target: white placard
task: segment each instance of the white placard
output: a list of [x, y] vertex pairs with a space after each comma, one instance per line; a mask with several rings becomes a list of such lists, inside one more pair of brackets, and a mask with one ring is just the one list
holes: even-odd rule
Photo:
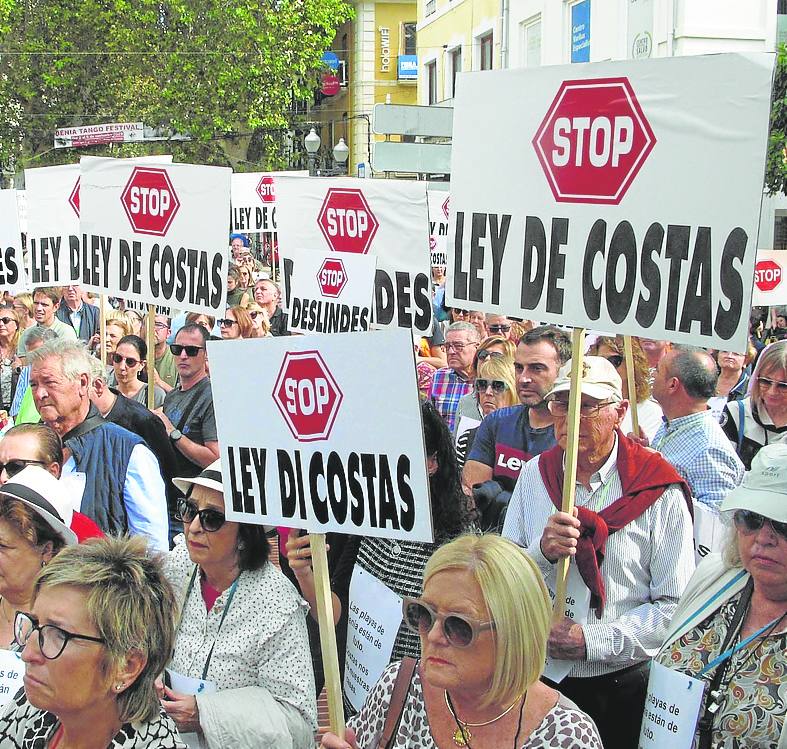
[[376, 261], [374, 256], [304, 250], [290, 250], [284, 260], [291, 262], [290, 292], [288, 314], [288, 330], [305, 333], [326, 333], [364, 331], [370, 329]]
[[82, 250], [88, 262], [83, 263], [81, 281], [84, 288], [142, 302], [215, 315], [225, 310], [227, 266], [227, 217], [229, 209], [231, 171], [227, 168], [184, 164], [140, 164], [122, 160], [82, 158], [81, 211]]
[[429, 238], [430, 260], [432, 267], [438, 267], [445, 270], [447, 263], [447, 248], [449, 221], [450, 193], [443, 191], [427, 190], [427, 194], [429, 210]]
[[25, 665], [21, 658], [21, 654], [16, 652], [4, 649], [0, 649], [0, 708], [9, 703], [23, 685], [23, 679], [25, 671]]
[[317, 533], [333, 532], [431, 542], [432, 534], [427, 471], [411, 336], [405, 329], [325, 336], [306, 336], [207, 342], [221, 456], [227, 518], [236, 521], [300, 528]]
[[752, 305], [775, 306], [787, 304], [787, 252], [780, 250], [767, 250], [759, 249], [757, 255], [757, 262], [755, 266], [754, 285]]
[[350, 584], [344, 686], [344, 694], [356, 710], [360, 710], [370, 692], [390, 662], [392, 650], [402, 619], [402, 599], [373, 575], [365, 571], [356, 564]]
[[0, 290], [6, 290], [13, 294], [17, 294], [25, 289], [26, 285], [21, 246], [21, 233], [19, 220], [18, 193], [14, 190], [0, 190]]
[[[445, 305], [724, 349], [743, 350], [747, 337], [768, 134], [774, 54], [694, 56], [465, 73], [460, 74], [454, 108], [449, 255]], [[527, 91], [527, 96], [511, 96], [511, 91]]]
[[[429, 260], [429, 225], [425, 183], [388, 180], [373, 180], [349, 178], [329, 179], [306, 179], [291, 177], [276, 178], [276, 191], [279, 250], [283, 256], [291, 249], [327, 250], [377, 256], [375, 289], [375, 323], [380, 326], [410, 328], [430, 335], [432, 322], [431, 283]], [[289, 306], [289, 270], [284, 263], [284, 302]]]
[[706, 505], [692, 500], [693, 505], [695, 562], [699, 564], [702, 559], [710, 553], [722, 553], [727, 537], [728, 527], [724, 522], [719, 512], [713, 510]]
[[281, 176], [308, 176], [308, 171], [284, 171], [276, 172], [233, 173], [231, 179], [231, 231], [249, 234], [272, 233], [277, 230], [276, 211], [276, 179]]
[[697, 722], [704, 692], [704, 682], [682, 673], [670, 669], [653, 660], [651, 664], [648, 688], [638, 749], [691, 749], [693, 745]]
[[[582, 578], [575, 561], [572, 559], [570, 563], [567, 577], [564, 615], [578, 624], [584, 625], [587, 621], [590, 605], [591, 594], [589, 589]], [[556, 659], [547, 656], [543, 676], [558, 684], [568, 675], [577, 661]]]
[[80, 275], [81, 245], [79, 221], [80, 199], [80, 164], [25, 169], [28, 231], [27, 242], [27, 275], [30, 286], [34, 288], [45, 286], [61, 286], [77, 281]]
[[[218, 691], [215, 683], [206, 680], [185, 676], [171, 669], [166, 669], [169, 679], [170, 687], [172, 691], [178, 694], [191, 695], [214, 694]], [[186, 732], [180, 731], [180, 737], [189, 749], [203, 749], [204, 745], [200, 738], [199, 734], [195, 732]]]

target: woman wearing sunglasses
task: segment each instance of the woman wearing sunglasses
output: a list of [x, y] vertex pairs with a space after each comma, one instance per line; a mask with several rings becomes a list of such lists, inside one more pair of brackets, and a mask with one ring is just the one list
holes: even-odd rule
[[[403, 600], [404, 625], [420, 636], [421, 656], [407, 691], [400, 722], [390, 746], [424, 749], [467, 747], [474, 749], [581, 749], [601, 749], [601, 742], [592, 721], [573, 704], [539, 681], [546, 654], [546, 642], [550, 627], [550, 600], [539, 570], [524, 551], [506, 539], [492, 535], [463, 536], [437, 549], [425, 567], [422, 596]], [[365, 749], [378, 746], [401, 663], [391, 663], [371, 692], [361, 712], [348, 722], [346, 741], [327, 733], [321, 744], [327, 749]]]
[[246, 309], [251, 320], [252, 324], [252, 329], [250, 337], [255, 338], [261, 338], [272, 337], [270, 330], [270, 325], [267, 313], [262, 307], [255, 302], [251, 302]]
[[174, 723], [159, 707], [154, 681], [166, 663], [173, 646], [176, 602], [158, 561], [149, 555], [145, 540], [138, 538], [108, 539], [64, 549], [41, 572], [35, 582], [30, 607], [15, 613], [15, 639], [25, 665], [24, 687], [0, 714], [0, 747], [79, 747], [83, 749], [178, 749], [182, 746]]
[[[135, 335], [129, 335], [120, 339], [115, 350], [109, 357], [113, 367], [117, 388], [123, 396], [147, 406], [149, 383], [143, 381], [138, 378], [146, 370], [147, 345], [141, 338]], [[166, 394], [161, 387], [154, 386], [154, 408], [162, 407]]]
[[269, 545], [263, 526], [226, 521], [220, 461], [215, 461], [197, 477], [175, 479], [176, 486], [186, 496], [178, 502], [178, 519], [183, 521], [184, 540], [170, 553], [165, 570], [182, 604], [172, 660], [168, 666], [166, 683], [160, 687], [161, 705], [175, 721], [190, 747], [249, 749], [266, 746], [305, 749], [313, 745], [316, 716], [314, 682], [305, 621], [306, 606], [289, 581], [269, 562]]
[[735, 446], [739, 457], [747, 469], [752, 465], [753, 458], [764, 445], [775, 443], [787, 443], [787, 341], [779, 341], [768, 346], [760, 353], [755, 369], [751, 377], [748, 398], [728, 403], [725, 407], [720, 422], [726, 435]]
[[723, 554], [709, 554], [697, 568], [672, 617], [671, 629], [656, 660], [660, 665], [699, 680], [700, 690], [707, 684], [699, 711], [695, 746], [702, 749], [713, 746], [723, 749], [787, 746], [785, 720], [787, 653], [787, 444], [766, 445], [757, 454], [741, 485], [727, 495], [720, 510], [732, 512], [733, 527]]
[[232, 340], [253, 337], [253, 326], [251, 318], [248, 312], [243, 308], [239, 306], [233, 306], [226, 310], [225, 317], [217, 320], [223, 340]]
[[16, 311], [11, 306], [0, 308], [0, 411], [9, 412], [13, 402], [19, 375], [19, 368], [20, 362], [16, 355], [20, 334], [20, 328]]

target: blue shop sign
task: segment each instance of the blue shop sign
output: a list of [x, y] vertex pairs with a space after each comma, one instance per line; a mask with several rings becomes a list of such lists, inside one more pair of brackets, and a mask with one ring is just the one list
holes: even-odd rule
[[398, 80], [417, 80], [418, 76], [418, 60], [417, 55], [398, 55]]
[[571, 7], [571, 63], [589, 62], [590, 58], [590, 4], [591, 0], [582, 0]]

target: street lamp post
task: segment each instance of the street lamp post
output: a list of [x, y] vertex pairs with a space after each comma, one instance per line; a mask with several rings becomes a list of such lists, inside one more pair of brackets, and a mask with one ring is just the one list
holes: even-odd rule
[[304, 140], [304, 143], [307, 153], [308, 166], [309, 176], [317, 176], [317, 167], [316, 163], [317, 155], [321, 144], [321, 140], [314, 127], [312, 127]]
[[336, 163], [337, 169], [341, 175], [346, 175], [347, 171], [347, 162], [349, 154], [349, 149], [344, 140], [344, 138], [340, 138], [338, 142], [333, 149], [333, 156]]

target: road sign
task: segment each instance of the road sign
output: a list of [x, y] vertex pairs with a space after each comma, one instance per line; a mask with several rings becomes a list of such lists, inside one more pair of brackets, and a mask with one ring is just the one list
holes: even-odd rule
[[72, 207], [78, 218], [80, 214], [80, 177], [78, 177], [71, 192], [69, 196], [69, 203]]
[[333, 73], [323, 73], [321, 77], [321, 93], [326, 96], [333, 96], [339, 93], [341, 89], [341, 83], [339, 77]]
[[447, 221], [449, 219], [450, 201], [450, 194], [445, 200], [442, 205], [442, 210], [444, 215]]
[[338, 258], [326, 258], [323, 262], [321, 267], [317, 275], [317, 280], [322, 294], [327, 297], [338, 298], [347, 283], [347, 273], [343, 261]]
[[367, 254], [379, 226], [378, 220], [372, 212], [361, 189], [330, 188], [326, 195], [318, 217], [318, 224], [330, 248], [335, 251], [359, 254]]
[[274, 180], [271, 175], [264, 175], [260, 180], [257, 186], [256, 191], [263, 203], [271, 203], [275, 202], [275, 193]]
[[777, 288], [781, 282], [783, 277], [783, 269], [781, 265], [774, 260], [770, 259], [758, 261], [755, 267], [754, 281], [757, 289], [763, 292], [770, 292]]
[[337, 415], [343, 398], [343, 394], [318, 351], [311, 350], [299, 352], [286, 352], [272, 393], [273, 398], [294, 438], [300, 442], [308, 442], [327, 439]]
[[153, 167], [135, 167], [121, 195], [121, 201], [132, 227], [137, 233], [158, 236], [165, 235], [180, 207], [179, 200], [166, 170]]
[[533, 145], [556, 201], [563, 202], [618, 204], [655, 145], [656, 139], [627, 77], [563, 81], [533, 140]]

